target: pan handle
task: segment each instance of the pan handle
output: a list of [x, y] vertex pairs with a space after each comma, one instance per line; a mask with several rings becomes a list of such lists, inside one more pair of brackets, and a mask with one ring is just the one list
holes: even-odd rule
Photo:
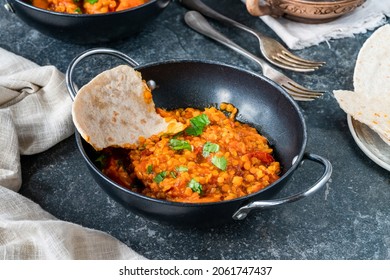
[[254, 201], [240, 208], [233, 214], [232, 218], [236, 220], [243, 220], [248, 214], [251, 210], [256, 209], [264, 209], [276, 207], [280, 206], [300, 200], [309, 196], [313, 194], [317, 191], [322, 188], [329, 179], [331, 175], [332, 171], [332, 166], [330, 162], [326, 159], [318, 155], [307, 153], [304, 154], [304, 158], [322, 164], [324, 168], [322, 176], [317, 181], [315, 184], [306, 190], [297, 194], [283, 198], [272, 200]]
[[73, 101], [77, 94], [77, 92], [75, 84], [72, 79], [73, 79], [73, 74], [74, 70], [78, 63], [87, 57], [98, 54], [105, 54], [113, 56], [123, 60], [133, 67], [139, 66], [139, 64], [134, 60], [125, 54], [116, 50], [107, 48], [94, 48], [81, 53], [72, 60], [67, 69], [65, 77], [68, 90]]

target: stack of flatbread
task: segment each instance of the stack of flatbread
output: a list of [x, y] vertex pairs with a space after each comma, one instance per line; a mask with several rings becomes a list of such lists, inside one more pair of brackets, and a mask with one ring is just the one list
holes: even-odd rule
[[157, 113], [150, 89], [142, 78], [141, 73], [126, 65], [121, 65], [112, 69], [105, 71], [98, 75], [87, 84], [80, 89], [75, 98], [72, 108], [72, 116], [75, 126], [82, 137], [98, 151], [107, 147], [130, 147], [138, 142], [139, 137], [143, 137], [148, 138], [153, 135], [158, 135], [162, 133], [175, 134], [185, 129], [184, 125], [174, 120], [166, 120]]
[[390, 25], [384, 25], [373, 33], [369, 39], [365, 42], [359, 53], [356, 64], [354, 74], [354, 91], [338, 90], [334, 91], [334, 95], [340, 106], [344, 111], [358, 121], [365, 124], [378, 134], [386, 144], [390, 145], [390, 49], [389, 45], [390, 39]]

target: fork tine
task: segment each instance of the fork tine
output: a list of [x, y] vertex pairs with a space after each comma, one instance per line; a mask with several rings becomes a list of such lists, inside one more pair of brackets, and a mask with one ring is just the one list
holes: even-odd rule
[[[273, 58], [272, 63], [274, 65], [279, 67], [280, 68], [293, 71], [300, 72], [312, 72], [318, 69], [317, 67], [304, 67], [291, 63], [286, 62], [278, 59], [279, 58]], [[270, 62], [270, 61], [268, 58], [267, 60]]]
[[325, 62], [315, 61], [305, 59], [295, 55], [287, 49], [280, 43], [271, 38], [266, 37], [261, 35], [256, 32], [255, 34], [259, 40], [260, 44], [260, 50], [264, 57], [271, 63], [281, 68], [301, 72], [308, 72], [316, 70], [325, 64]]
[[282, 53], [284, 55], [283, 57], [287, 60], [293, 61], [296, 63], [302, 63], [303, 65], [312, 66], [322, 66], [327, 63], [325, 62], [321, 62], [317, 61], [307, 60], [293, 54], [292, 53], [285, 50], [283, 50]]
[[289, 89], [289, 91], [294, 92], [292, 93], [298, 94], [303, 96], [317, 98], [315, 97], [320, 97], [325, 93], [322, 91], [317, 91], [308, 89], [294, 82], [289, 81], [287, 82], [289, 86], [288, 88], [286, 84], [283, 84], [284, 87]]
[[294, 100], [298, 101], [302, 101], [306, 102], [313, 101], [318, 98], [316, 97], [317, 98], [302, 96], [298, 95], [291, 92], [286, 88], [285, 88], [288, 93], [291, 97], [293, 97]]
[[284, 84], [280, 85], [286, 90], [288, 94], [294, 98], [295, 100], [300, 101], [313, 101], [318, 98], [322, 96], [313, 95], [309, 95], [300, 93], [295, 91], [291, 86]]
[[293, 99], [297, 101], [308, 102], [316, 100], [314, 99], [316, 98], [311, 98], [303, 97], [295, 96], [294, 94], [290, 94], [293, 98]]
[[321, 63], [308, 63], [295, 60], [288, 56], [278, 53], [277, 55], [273, 57], [274, 59], [275, 60], [283, 64], [288, 66], [297, 68], [302, 69], [312, 70], [313, 71], [319, 69], [319, 68], [324, 65]]
[[[317, 70], [322, 65], [308, 65], [302, 64], [287, 58], [287, 59], [282, 56], [279, 54], [276, 56], [272, 56], [273, 60], [272, 63], [278, 67], [299, 72], [311, 72]], [[268, 61], [270, 61], [269, 58]]]
[[311, 96], [307, 96], [303, 94], [299, 94], [294, 92], [293, 90], [292, 92], [290, 87], [285, 85], [281, 85], [293, 99], [297, 100], [298, 101], [313, 101], [320, 97], [314, 96], [316, 97]]

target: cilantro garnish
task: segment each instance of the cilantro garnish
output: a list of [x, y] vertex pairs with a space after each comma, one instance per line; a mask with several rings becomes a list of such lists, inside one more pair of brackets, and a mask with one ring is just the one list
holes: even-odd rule
[[202, 153], [204, 157], [208, 157], [210, 154], [210, 153], [214, 152], [218, 152], [219, 150], [219, 145], [214, 143], [208, 142], [206, 142], [203, 147], [203, 149]]
[[192, 149], [192, 148], [188, 141], [176, 139], [170, 139], [169, 144], [170, 147], [174, 150], [182, 150], [186, 149], [191, 151]]
[[201, 194], [202, 190], [202, 185], [194, 179], [190, 179], [192, 180], [188, 183], [188, 187], [192, 189], [193, 192], [197, 192], [197, 193]]
[[204, 127], [211, 123], [210, 122], [206, 114], [202, 114], [190, 119], [190, 124], [192, 125], [185, 130], [185, 131], [188, 135], [199, 136], [203, 131]]
[[163, 171], [163, 172], [158, 173], [154, 179], [155, 182], [158, 183], [162, 182], [166, 176], [167, 175], [167, 171]]
[[178, 166], [177, 168], [176, 166], [176, 171], [179, 172], [184, 172], [188, 171], [188, 168], [185, 166]]
[[214, 156], [211, 160], [214, 165], [218, 168], [224, 171], [225, 170], [226, 170], [227, 165], [227, 161], [225, 157], [221, 157]]

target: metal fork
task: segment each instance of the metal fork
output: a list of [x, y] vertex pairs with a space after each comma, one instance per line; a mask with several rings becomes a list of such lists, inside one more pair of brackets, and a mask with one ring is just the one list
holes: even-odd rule
[[249, 58], [253, 60], [259, 64], [263, 71], [263, 75], [267, 77], [277, 83], [285, 89], [295, 100], [300, 101], [311, 101], [321, 96], [324, 92], [311, 90], [304, 87], [298, 84], [280, 72], [271, 67], [267, 62], [247, 51], [236, 44], [216, 30], [215, 30], [201, 14], [195, 11], [190, 11], [186, 13], [184, 18], [186, 23], [192, 28], [198, 32], [221, 43], [226, 46]]
[[217, 20], [225, 24], [236, 27], [248, 32], [258, 38], [260, 50], [266, 60], [275, 65], [281, 68], [301, 72], [310, 72], [318, 69], [326, 63], [324, 62], [319, 62], [303, 59], [293, 54], [277, 41], [260, 33], [217, 12], [205, 4], [200, 0], [179, 0], [179, 2], [191, 10], [195, 10], [207, 17]]

